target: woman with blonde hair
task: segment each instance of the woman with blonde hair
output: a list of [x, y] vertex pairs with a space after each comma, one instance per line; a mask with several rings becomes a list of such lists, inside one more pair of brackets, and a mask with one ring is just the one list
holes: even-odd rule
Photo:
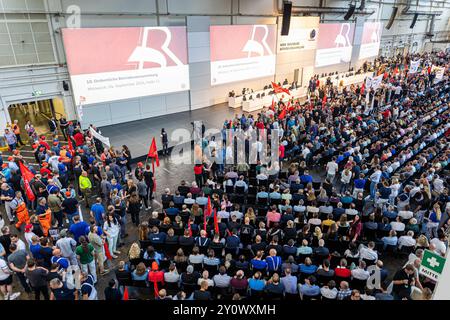
[[132, 273], [132, 280], [137, 281], [147, 281], [148, 271], [144, 263], [142, 262], [137, 265], [135, 270]]
[[252, 207], [248, 207], [247, 212], [245, 214], [245, 218], [249, 218], [250, 222], [254, 225], [256, 222], [256, 216], [253, 208]]
[[429, 242], [427, 238], [424, 234], [421, 234], [417, 239], [416, 244], [416, 248], [428, 248], [429, 246]]
[[135, 259], [139, 259], [141, 255], [141, 250], [138, 243], [136, 242], [134, 242], [131, 246], [128, 253], [128, 258], [131, 260]]

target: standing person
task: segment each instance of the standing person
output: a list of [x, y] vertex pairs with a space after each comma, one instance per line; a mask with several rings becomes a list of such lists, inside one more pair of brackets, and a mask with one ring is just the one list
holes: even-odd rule
[[61, 250], [61, 255], [65, 258], [69, 260], [71, 265], [73, 266], [77, 265], [77, 258], [75, 252], [76, 247], [77, 243], [73, 238], [69, 237], [67, 237], [67, 229], [63, 229], [60, 233], [60, 237], [61, 238], [56, 241], [56, 247]]
[[10, 203], [10, 209], [13, 210], [16, 216], [17, 220], [17, 222], [15, 226], [18, 230], [20, 230], [22, 223], [26, 225], [30, 223], [29, 213], [24, 200], [22, 196], [22, 192], [20, 191], [16, 191], [15, 197]]
[[7, 263], [4, 259], [0, 258], [0, 291], [1, 291], [3, 295], [5, 300], [15, 300], [19, 295], [20, 297], [20, 292], [13, 293], [12, 284], [13, 277], [13, 273], [9, 267], [8, 267]]
[[144, 180], [144, 176], [142, 175], [138, 177], [137, 189], [138, 191], [139, 198], [143, 203], [144, 207], [145, 205], [145, 210], [149, 210], [148, 197], [147, 198], [148, 193], [148, 189], [147, 185]]
[[2, 183], [0, 193], [0, 200], [4, 201], [5, 208], [10, 224], [13, 224], [15, 220], [14, 219], [13, 211], [10, 205], [15, 196], [14, 190], [6, 183]]
[[126, 165], [128, 172], [131, 173], [131, 163], [132, 159], [130, 150], [129, 149], [126, 145], [123, 145], [122, 148], [122, 156], [127, 160]]
[[153, 197], [154, 177], [152, 170], [151, 172], [150, 166], [151, 165], [147, 164], [145, 169], [143, 173], [144, 179], [147, 186], [147, 197], [150, 201], [150, 203], [152, 203]]
[[68, 123], [66, 119], [64, 118], [66, 117], [62, 117], [59, 121], [60, 123], [60, 127], [65, 140], [67, 140], [67, 134], [66, 130], [67, 132]]
[[138, 227], [140, 223], [140, 219], [139, 216], [142, 204], [140, 199], [137, 193], [133, 192], [130, 196], [127, 202], [127, 210], [129, 214], [130, 212], [132, 223], [133, 223]]
[[29, 286], [25, 275], [26, 267], [26, 262], [30, 258], [26, 251], [18, 249], [16, 244], [11, 244], [9, 248], [11, 253], [8, 257], [8, 263], [11, 270], [15, 272], [22, 286], [27, 293], [31, 293], [31, 290]]
[[12, 151], [16, 149], [17, 143], [17, 139], [14, 133], [10, 132], [10, 130], [9, 129], [5, 129], [5, 131], [4, 136], [9, 147], [10, 151]]
[[58, 124], [57, 126], [57, 121], [55, 117], [53, 117], [48, 121], [48, 125], [50, 130], [53, 135], [56, 134], [57, 134]]
[[21, 140], [20, 131], [20, 126], [18, 124], [18, 120], [14, 120], [14, 122], [12, 128], [14, 134], [15, 134], [18, 145], [18, 146], [22, 145], [23, 146], [26, 144]]
[[81, 236], [79, 239], [80, 245], [77, 247], [75, 252], [80, 263], [82, 272], [91, 274], [95, 283], [97, 282], [96, 267], [94, 256], [95, 256], [94, 246], [88, 242], [85, 236]]
[[326, 176], [333, 185], [334, 181], [334, 180], [338, 171], [338, 165], [336, 162], [336, 157], [333, 157], [331, 161], [328, 162], [326, 166], [327, 174]]
[[104, 263], [106, 259], [104, 252], [104, 241], [98, 234], [98, 226], [91, 225], [90, 228], [90, 232], [88, 235], [88, 239], [90, 243], [94, 247], [95, 257], [97, 261], [97, 265], [99, 270], [100, 275], [104, 275], [108, 273], [110, 271], [104, 268]]
[[62, 204], [64, 199], [60, 193], [59, 189], [55, 188], [53, 189], [52, 189], [49, 196], [48, 197], [48, 205], [58, 223], [58, 228], [62, 228], [63, 224], [63, 217]]
[[169, 154], [168, 149], [168, 135], [164, 128], [162, 128], [161, 131], [161, 140], [163, 147], [163, 155], [167, 155]]
[[88, 174], [86, 171], [82, 171], [82, 173], [80, 177], [79, 178], [79, 187], [82, 194], [84, 198], [86, 206], [86, 208], [90, 208], [89, 201], [90, 195], [91, 197], [92, 187], [92, 183], [88, 176]]
[[[108, 241], [108, 245], [110, 252], [111, 255], [114, 259], [118, 257], [116, 254], [120, 254], [120, 251], [116, 251], [119, 238], [120, 230], [120, 224], [116, 217], [115, 218], [114, 212], [109, 212], [108, 215], [107, 219], [104, 224], [103, 229]], [[109, 209], [108, 207], [108, 211], [110, 211]]]
[[35, 300], [40, 300], [41, 292], [45, 300], [49, 300], [50, 297], [48, 289], [47, 280], [48, 270], [44, 268], [37, 265], [35, 259], [29, 259], [27, 262], [27, 266], [25, 274], [34, 292], [35, 296]]

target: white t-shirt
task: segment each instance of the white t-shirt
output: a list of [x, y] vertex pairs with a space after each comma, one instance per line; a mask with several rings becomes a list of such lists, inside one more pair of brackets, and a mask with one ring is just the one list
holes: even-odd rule
[[10, 275], [10, 270], [6, 262], [3, 258], [0, 258], [0, 280], [6, 280]]
[[331, 161], [327, 163], [327, 173], [331, 175], [335, 175], [338, 170], [338, 164], [335, 162]]
[[442, 241], [437, 238], [433, 238], [429, 243], [435, 245], [436, 249], [435, 251], [440, 254], [443, 255], [445, 255], [447, 249], [443, 241]]

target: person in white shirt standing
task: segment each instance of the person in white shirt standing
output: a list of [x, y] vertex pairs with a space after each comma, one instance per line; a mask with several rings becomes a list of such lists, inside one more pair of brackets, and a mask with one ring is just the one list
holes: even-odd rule
[[331, 183], [334, 183], [334, 180], [336, 176], [336, 174], [338, 170], [338, 165], [336, 162], [336, 157], [333, 157], [331, 161], [328, 162], [326, 166], [327, 174], [326, 178], [328, 178]]

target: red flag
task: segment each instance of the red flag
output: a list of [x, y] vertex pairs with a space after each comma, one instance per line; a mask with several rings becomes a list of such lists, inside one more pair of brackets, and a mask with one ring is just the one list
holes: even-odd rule
[[283, 88], [277, 84], [273, 82], [271, 82], [273, 89], [275, 93], [279, 93], [283, 92]]
[[159, 159], [156, 144], [155, 138], [153, 137], [150, 148], [148, 153], [148, 157], [153, 159], [156, 160], [156, 164], [158, 168], [159, 166]]
[[206, 232], [207, 222], [206, 218], [211, 215], [212, 211], [211, 201], [209, 195], [208, 197], [208, 201], [207, 206], [204, 211], [204, 224], [203, 228]]
[[192, 236], [192, 231], [191, 226], [192, 222], [189, 218], [188, 225], [189, 236]]
[[278, 117], [281, 121], [282, 118], [283, 120], [286, 115], [286, 108], [283, 108], [283, 109], [279, 115]]
[[274, 106], [275, 106], [274, 96], [273, 98], [272, 96], [272, 103], [270, 108], [273, 112], [275, 110]]
[[68, 136], [68, 147], [72, 157], [74, 157], [75, 154], [71, 138], [72, 137]]
[[217, 211], [215, 208], [214, 213], [214, 229], [216, 234], [219, 234], [219, 229], [218, 222]]
[[27, 198], [31, 201], [33, 201], [35, 200], [35, 196], [32, 190], [30, 185], [30, 181], [34, 178], [34, 174], [20, 161], [19, 163], [19, 167], [21, 172], [24, 183], [25, 190]]
[[129, 297], [128, 288], [126, 285], [124, 291], [123, 296], [123, 300], [129, 300]]

